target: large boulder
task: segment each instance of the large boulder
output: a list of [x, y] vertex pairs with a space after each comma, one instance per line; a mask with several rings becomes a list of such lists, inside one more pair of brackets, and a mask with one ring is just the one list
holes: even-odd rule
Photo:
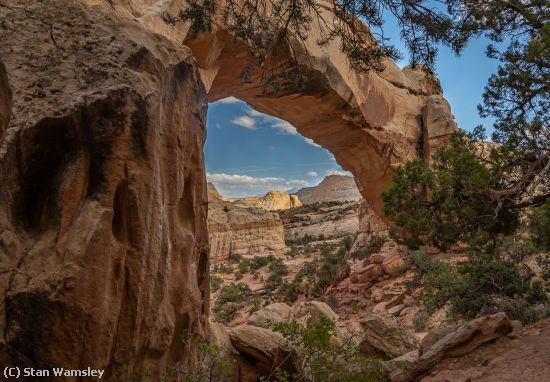
[[381, 312], [377, 314], [370, 314], [361, 321], [364, 331], [363, 338], [360, 344], [360, 350], [365, 353], [375, 355], [380, 355], [389, 358], [393, 358], [399, 356], [416, 349], [418, 345], [415, 337], [402, 327], [397, 318], [390, 314]]
[[432, 339], [426, 341], [422, 347], [422, 353], [416, 350], [391, 360], [384, 363], [384, 367], [388, 372], [392, 382], [404, 382], [412, 380], [417, 376], [433, 367], [442, 359], [448, 357], [459, 357], [469, 353], [485, 343], [493, 341], [507, 334], [512, 331], [512, 326], [511, 322], [505, 313], [498, 313], [490, 316], [486, 316], [470, 321], [444, 336], [435, 342], [439, 335], [435, 335]]
[[266, 328], [268, 328], [275, 323], [288, 322], [292, 321], [293, 317], [292, 311], [290, 307], [283, 303], [274, 303], [260, 309], [252, 314], [250, 316], [246, 322], [250, 325]]
[[241, 354], [239, 367], [246, 370], [246, 375], [245, 381], [241, 378], [241, 382], [252, 381], [257, 381], [260, 377], [268, 375], [275, 367], [279, 367], [290, 372], [295, 371], [296, 352], [287, 345], [283, 337], [279, 334], [267, 329], [249, 325], [241, 325], [230, 329], [229, 334], [232, 344]]
[[380, 264], [372, 263], [374, 264], [368, 264], [352, 268], [350, 275], [350, 280], [355, 283], [363, 283], [376, 281], [379, 278], [385, 274]]

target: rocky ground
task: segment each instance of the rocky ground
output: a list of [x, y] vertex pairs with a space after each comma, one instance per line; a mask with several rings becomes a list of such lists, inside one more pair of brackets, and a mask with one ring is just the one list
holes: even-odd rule
[[[430, 382], [441, 381], [537, 381], [550, 380], [550, 359], [547, 354], [550, 332], [550, 321], [546, 320], [523, 329], [519, 321], [511, 321], [503, 312], [467, 322], [451, 322], [443, 309], [427, 316], [418, 299], [420, 290], [410, 286], [415, 273], [405, 266], [408, 256], [407, 249], [389, 240], [379, 239], [356, 245], [360, 202], [329, 201], [278, 211], [284, 231], [286, 249], [278, 253], [267, 251], [248, 252], [212, 266], [211, 317], [226, 335], [238, 355], [248, 361], [240, 361], [241, 372], [248, 374], [253, 381], [259, 368], [252, 368], [248, 362], [259, 352], [274, 355], [277, 351], [261, 349], [273, 334], [267, 322], [295, 318], [296, 312], [313, 303], [316, 310], [337, 320], [340, 332], [357, 339], [357, 345], [361, 352], [378, 357], [392, 382], [419, 380]], [[448, 254], [431, 251], [430, 257], [454, 263], [464, 258], [459, 248]], [[528, 257], [524, 260], [528, 269], [537, 269], [534, 259]], [[263, 367], [273, 361], [262, 359]]]

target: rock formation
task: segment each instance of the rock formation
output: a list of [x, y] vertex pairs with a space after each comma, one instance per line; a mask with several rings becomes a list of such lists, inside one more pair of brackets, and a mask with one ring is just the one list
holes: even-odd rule
[[327, 201], [355, 201], [360, 200], [361, 196], [355, 182], [354, 178], [350, 176], [338, 175], [328, 175], [316, 186], [303, 188], [297, 191], [295, 194], [304, 205]]
[[290, 195], [284, 192], [276, 190], [272, 190], [265, 195], [261, 197], [254, 197], [239, 199], [235, 200], [240, 203], [248, 206], [252, 206], [264, 209], [269, 211], [284, 210], [293, 208], [301, 206], [302, 204], [298, 197], [295, 195]]
[[358, 216], [359, 202], [353, 202], [351, 203], [344, 203], [333, 206], [307, 205], [291, 210], [281, 211], [279, 215], [283, 220], [284, 224], [285, 240], [291, 240], [301, 239], [306, 235], [317, 238], [322, 235], [326, 238], [339, 237], [357, 234], [359, 223]]
[[[0, 362], [4, 365], [106, 369], [106, 375], [131, 374], [149, 364], [151, 375], [160, 375], [169, 364], [195, 365], [198, 340], [206, 334], [208, 303], [208, 242], [206, 224], [206, 186], [202, 151], [205, 138], [206, 94], [190, 50], [144, 28], [138, 21], [116, 17], [105, 7], [91, 7], [80, 1], [53, 0], [25, 5], [14, 0], [0, 6], [0, 188]], [[180, 340], [183, 331], [189, 333], [189, 345]]]
[[213, 263], [226, 261], [232, 257], [240, 255], [255, 254], [265, 252], [282, 253], [286, 249], [284, 237], [283, 223], [278, 214], [254, 207], [248, 207], [242, 203], [226, 201], [217, 191], [212, 184], [208, 184], [209, 205], [208, 214], [208, 228], [210, 244], [210, 258]]
[[[49, 0], [24, 5], [18, 0], [4, 0], [0, 9], [0, 260], [0, 358], [3, 364], [106, 368], [108, 377], [142, 370], [145, 365], [153, 365], [152, 375], [158, 377], [168, 365], [196, 366], [196, 343], [205, 336], [208, 307], [208, 279], [207, 196], [202, 149], [204, 143], [207, 102], [235, 95], [256, 109], [289, 121], [304, 135], [333, 152], [338, 163], [353, 173], [363, 196], [380, 212], [380, 195], [391, 179], [393, 166], [411, 158], [422, 157], [444, 142], [455, 126], [437, 80], [422, 69], [400, 69], [388, 60], [385, 72], [359, 75], [351, 71], [337, 41], [320, 48], [317, 44], [318, 34], [313, 28], [307, 49], [287, 58], [298, 62], [307, 81], [301, 88], [286, 83], [281, 94], [262, 95], [261, 70], [251, 66], [247, 47], [215, 27], [211, 33], [188, 35], [189, 25], [167, 26], [160, 17], [166, 12], [177, 12], [186, 6], [186, 0], [160, 1]], [[249, 81], [243, 83], [240, 73], [250, 67]], [[190, 341], [180, 340], [185, 331]]]

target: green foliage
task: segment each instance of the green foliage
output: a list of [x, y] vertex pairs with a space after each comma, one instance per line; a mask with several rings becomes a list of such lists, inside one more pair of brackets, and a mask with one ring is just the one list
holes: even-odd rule
[[544, 250], [550, 250], [550, 199], [545, 202], [545, 204], [539, 207], [534, 209], [532, 214], [529, 220], [529, 228], [534, 240], [538, 247]]
[[347, 253], [348, 252], [350, 251], [352, 247], [354, 242], [354, 238], [353, 237], [348, 235], [341, 240], [341, 246], [343, 246]]
[[[288, 344], [298, 352], [296, 359], [297, 370], [288, 377], [287, 381], [336, 382], [373, 382], [384, 381], [384, 372], [380, 363], [376, 360], [359, 353], [354, 341], [350, 338], [335, 340], [336, 332], [335, 324], [327, 318], [321, 317], [318, 321], [310, 323], [306, 328], [295, 321], [288, 323], [278, 323], [274, 325], [273, 330], [280, 333]], [[276, 365], [275, 371], [282, 369], [281, 365]], [[266, 376], [266, 380], [273, 376]]]
[[348, 267], [345, 248], [341, 247], [334, 253], [333, 247], [326, 245], [321, 248], [321, 256], [319, 264], [316, 271], [316, 281], [313, 292], [315, 296], [319, 297], [324, 291], [328, 287], [342, 280], [347, 275], [346, 271]]
[[546, 253], [547, 254], [539, 254], [536, 258], [537, 265], [541, 268], [541, 275], [542, 279], [546, 281], [550, 281], [550, 254]]
[[228, 206], [227, 205], [223, 207], [223, 211], [226, 213], [228, 213], [230, 210]]
[[221, 263], [214, 267], [214, 272], [215, 272], [223, 274], [232, 274], [234, 270], [232, 266], [224, 263]]
[[515, 263], [509, 260], [502, 260], [488, 255], [484, 255], [469, 261], [459, 264], [455, 267], [441, 261], [433, 260], [423, 251], [418, 251], [412, 255], [412, 262], [417, 273], [417, 280], [423, 287], [421, 300], [427, 311], [430, 313], [449, 304], [451, 316], [456, 318], [461, 317], [469, 319], [474, 317], [483, 310], [489, 310], [493, 307], [498, 307], [499, 301], [520, 298], [525, 299], [529, 304], [544, 303], [547, 299], [539, 283], [531, 283], [521, 275]]
[[275, 274], [280, 276], [284, 276], [288, 274], [288, 268], [281, 258], [275, 258], [269, 265], [268, 269], [271, 274]]
[[197, 348], [199, 355], [198, 366], [192, 370], [177, 364], [169, 368], [161, 377], [161, 381], [171, 382], [172, 381], [199, 382], [216, 382], [235, 375], [237, 368], [236, 361], [226, 352], [228, 350], [204, 340], [198, 342]]
[[351, 256], [355, 259], [366, 259], [372, 254], [380, 252], [384, 244], [387, 240], [386, 236], [371, 235], [365, 247], [355, 252]]
[[495, 242], [498, 235], [510, 235], [519, 225], [518, 212], [505, 202], [491, 196], [493, 187], [498, 181], [490, 169], [475, 155], [470, 142], [463, 134], [457, 133], [452, 138], [450, 147], [440, 150], [434, 155], [432, 168], [428, 168], [421, 162], [417, 160], [409, 162], [397, 169], [391, 185], [382, 195], [384, 203], [384, 212], [404, 232], [402, 241], [412, 249], [424, 244], [431, 244], [445, 250], [452, 244], [461, 241], [477, 246]]
[[225, 281], [219, 277], [215, 276], [211, 276], [210, 281], [211, 292], [216, 292], [223, 283]]
[[236, 313], [246, 304], [247, 300], [251, 295], [252, 293], [250, 289], [246, 284], [240, 283], [236, 284], [232, 283], [222, 287], [219, 293], [219, 295], [214, 306], [214, 311], [216, 318], [219, 322], [227, 322], [231, 321]]
[[259, 269], [267, 265], [275, 259], [273, 255], [269, 255], [267, 256], [256, 256], [251, 259], [250, 258], [249, 266], [250, 270], [254, 271]]

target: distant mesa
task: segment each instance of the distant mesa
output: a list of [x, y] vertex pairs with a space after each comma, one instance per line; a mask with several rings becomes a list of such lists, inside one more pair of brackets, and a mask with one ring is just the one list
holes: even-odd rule
[[361, 195], [352, 176], [338, 175], [328, 175], [316, 186], [303, 188], [297, 191], [294, 195], [298, 197], [301, 202], [305, 205], [328, 201], [356, 201], [361, 199]]
[[302, 205], [302, 203], [297, 195], [290, 195], [284, 192], [276, 190], [271, 190], [266, 194], [262, 197], [254, 197], [244, 198], [236, 200], [239, 203], [245, 204], [251, 206], [262, 208], [269, 211], [282, 210], [298, 207]]

